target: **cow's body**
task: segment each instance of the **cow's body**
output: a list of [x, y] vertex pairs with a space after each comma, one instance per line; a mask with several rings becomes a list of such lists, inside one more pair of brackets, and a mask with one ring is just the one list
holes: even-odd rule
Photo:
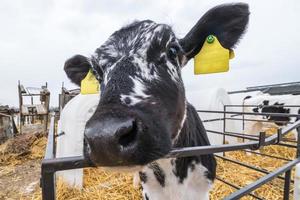
[[249, 17], [248, 5], [242, 3], [221, 5], [213, 8], [206, 13], [187, 34], [184, 38], [178, 39], [170, 26], [165, 24], [159, 24], [149, 20], [137, 21], [130, 24], [113, 33], [104, 44], [97, 48], [94, 54], [89, 58], [81, 55], [76, 55], [65, 62], [64, 70], [71, 81], [79, 85], [88, 72], [91, 70], [101, 85], [100, 100], [94, 113], [85, 126], [84, 138], [86, 144], [84, 152], [86, 158], [96, 166], [103, 166], [115, 169], [129, 169], [133, 170], [138, 167], [142, 168], [139, 174], [142, 181], [144, 198], [153, 200], [170, 199], [208, 199], [208, 190], [215, 177], [216, 163], [213, 155], [205, 155], [171, 159], [163, 159], [173, 148], [210, 145], [205, 130], [195, 108], [186, 101], [185, 90], [181, 74], [181, 70], [189, 60], [198, 54], [205, 42], [214, 42], [206, 40], [213, 34], [224, 48], [228, 49], [228, 60], [230, 51], [239, 40], [246, 29]]
[[[244, 101], [244, 105], [258, 105], [255, 107], [245, 107], [244, 110], [245, 112], [260, 113], [266, 113], [299, 114], [300, 112], [299, 108], [300, 102], [300, 95], [275, 95], [263, 94], [261, 93], [255, 96], [249, 96], [245, 97]], [[252, 115], [246, 117], [253, 120], [262, 120], [268, 122], [245, 121], [245, 133], [258, 135], [260, 132], [265, 131], [270, 128], [276, 128], [276, 129], [284, 127], [291, 123], [292, 123], [298, 120], [296, 117], [274, 116]], [[297, 132], [293, 131], [295, 139], [297, 139]], [[287, 107], [289, 106], [297, 106], [295, 107]]]
[[[143, 189], [143, 194], [145, 199], [171, 199], [177, 200], [184, 199], [208, 199], [208, 193], [211, 185], [215, 177], [216, 163], [213, 155], [203, 155], [201, 156], [196, 156], [184, 158], [161, 159], [145, 167], [140, 173], [140, 177]], [[210, 145], [204, 128], [195, 109], [192, 105], [188, 104], [187, 107], [187, 116], [185, 122], [174, 146], [176, 148], [191, 146], [201, 146]]]

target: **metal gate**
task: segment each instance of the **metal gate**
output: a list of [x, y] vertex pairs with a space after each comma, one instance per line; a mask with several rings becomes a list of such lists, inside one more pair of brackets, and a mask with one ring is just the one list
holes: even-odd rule
[[[244, 196], [249, 195], [257, 199], [264, 199], [252, 193], [253, 191], [262, 185], [276, 178], [283, 179], [284, 181], [284, 186], [283, 199], [289, 199], [290, 193], [290, 186], [293, 181], [291, 178], [291, 170], [296, 164], [300, 163], [300, 144], [299, 140], [300, 136], [300, 120], [294, 123], [288, 124], [285, 128], [279, 129], [276, 134], [267, 137], [265, 132], [261, 132], [256, 135], [251, 135], [243, 133], [231, 132], [226, 131], [226, 123], [230, 120], [237, 120], [244, 124], [248, 121], [256, 121], [246, 117], [252, 115], [273, 116], [296, 117], [300, 118], [300, 115], [296, 114], [268, 113], [260, 113], [244, 112], [228, 111], [228, 108], [237, 107], [242, 107], [245, 105], [224, 105], [224, 111], [197, 110], [198, 114], [205, 113], [214, 113], [223, 115], [217, 118], [203, 120], [203, 123], [208, 123], [214, 121], [223, 121], [223, 131], [207, 130], [208, 134], [218, 134], [223, 136], [223, 144], [219, 145], [188, 147], [178, 149], [174, 149], [165, 157], [184, 157], [217, 153], [223, 152], [223, 156], [216, 155], [217, 158], [222, 159], [265, 174], [265, 175], [254, 182], [242, 188], [241, 188], [218, 177], [216, 179], [238, 190], [225, 198], [226, 199], [239, 199]], [[60, 158], [56, 158], [56, 139], [60, 134], [55, 132], [55, 127], [54, 116], [51, 117], [51, 122], [45, 156], [42, 162], [41, 178], [42, 196], [43, 200], [55, 200], [55, 190], [56, 186], [55, 181], [55, 175], [56, 171], [89, 167], [93, 167], [93, 165], [82, 156]], [[286, 162], [283, 166], [271, 172], [227, 157], [225, 152], [235, 151], [240, 150], [274, 158], [285, 160]], [[281, 145], [290, 148], [295, 148], [297, 151], [297, 156], [292, 160], [290, 160], [276, 156], [268, 155], [252, 151], [268, 145]], [[294, 141], [294, 145], [284, 143], [285, 139], [284, 136], [293, 130], [298, 130], [298, 141]], [[226, 136], [245, 139], [248, 141], [235, 144], [225, 144]], [[279, 176], [284, 173], [284, 177]]]

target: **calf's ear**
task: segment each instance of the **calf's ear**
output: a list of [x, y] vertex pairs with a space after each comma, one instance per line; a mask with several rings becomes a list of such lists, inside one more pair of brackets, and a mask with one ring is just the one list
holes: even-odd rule
[[64, 70], [69, 79], [74, 83], [80, 86], [82, 80], [84, 79], [88, 72], [91, 68], [91, 63], [87, 57], [80, 55], [75, 55], [67, 60], [64, 65]]
[[227, 49], [232, 49], [241, 37], [245, 31], [249, 20], [249, 13], [248, 4], [242, 3], [237, 3], [233, 4], [224, 4], [214, 7], [204, 14], [196, 24], [187, 34], [184, 38], [180, 40], [180, 44], [184, 50], [186, 59], [188, 60], [194, 57], [201, 49], [208, 35], [212, 35], [216, 36], [223, 47]]

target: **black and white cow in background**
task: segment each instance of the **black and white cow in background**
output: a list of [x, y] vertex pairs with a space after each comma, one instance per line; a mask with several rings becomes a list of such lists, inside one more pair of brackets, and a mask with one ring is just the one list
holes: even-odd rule
[[186, 99], [184, 86], [181, 76], [181, 68], [199, 52], [207, 36], [211, 34], [215, 35], [226, 49], [232, 49], [246, 29], [249, 13], [247, 4], [239, 3], [218, 6], [208, 11], [187, 34], [184, 38], [178, 40], [171, 27], [165, 24], [158, 24], [149, 20], [134, 22], [113, 33], [103, 45], [99, 47], [91, 57], [76, 55], [66, 61], [64, 68], [67, 75], [71, 81], [78, 85], [91, 68], [101, 85], [101, 92], [99, 104], [95, 112], [87, 122], [84, 135], [86, 143], [85, 155], [97, 166], [104, 166], [118, 170], [127, 169], [138, 170], [143, 190], [144, 199], [208, 199], [208, 194], [216, 173], [216, 162], [213, 155], [207, 155], [169, 159], [161, 159], [173, 148], [210, 145], [205, 130], [195, 109]]
[[[248, 96], [244, 98], [244, 105], [258, 105], [255, 107], [245, 107], [244, 110], [245, 112], [264, 113], [272, 113], [295, 114], [300, 114], [300, 108], [299, 110], [300, 100], [300, 95], [272, 95], [260, 93], [255, 96]], [[269, 121], [270, 122], [265, 122], [245, 121], [245, 133], [258, 135], [260, 132], [265, 131], [270, 128], [281, 128], [286, 126], [290, 123], [297, 121], [298, 119], [297, 117], [275, 116], [252, 115], [247, 117], [248, 119]], [[292, 130], [295, 139], [297, 140], [297, 130]], [[287, 107], [291, 105], [297, 106], [298, 107]]]

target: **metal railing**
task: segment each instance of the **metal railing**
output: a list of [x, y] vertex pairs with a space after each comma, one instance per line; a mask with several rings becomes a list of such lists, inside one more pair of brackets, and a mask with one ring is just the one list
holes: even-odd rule
[[[218, 177], [216, 179], [235, 188], [238, 190], [224, 199], [238, 199], [245, 195], [249, 195], [257, 199], [264, 199], [251, 192], [262, 185], [276, 178], [284, 180], [284, 192], [283, 197], [285, 200], [289, 199], [290, 189], [290, 183], [294, 183], [291, 179], [291, 170], [296, 164], [300, 163], [300, 143], [298, 138], [298, 140], [295, 146], [291, 145], [287, 147], [297, 148], [297, 156], [295, 159], [291, 160], [272, 155], [268, 155], [256, 152], [250, 152], [257, 154], [270, 157], [276, 159], [281, 159], [287, 162], [285, 165], [272, 172], [234, 160], [225, 157], [225, 152], [240, 150], [247, 151], [252, 150], [256, 150], [264, 146], [271, 145], [286, 145], [282, 142], [284, 136], [288, 134], [291, 130], [297, 129], [299, 139], [300, 137], [300, 120], [293, 123], [281, 129], [278, 129], [277, 134], [267, 137], [265, 132], [261, 132], [256, 136], [240, 133], [226, 132], [226, 121], [231, 120], [226, 115], [242, 116], [242, 122], [244, 123], [248, 119], [244, 117], [248, 115], [273, 116], [298, 117], [300, 118], [300, 115], [294, 114], [262, 113], [241, 112], [227, 111], [227, 107], [234, 107], [225, 105], [223, 111], [198, 110], [197, 113], [208, 113], [223, 114], [223, 117], [208, 120], [204, 120], [202, 122], [223, 121], [223, 132], [208, 130], [207, 131], [213, 134], [223, 134], [223, 144], [219, 145], [188, 147], [174, 149], [166, 156], [167, 158], [176, 157], [183, 157], [196, 156], [223, 152], [223, 156], [217, 156], [217, 157], [254, 170], [265, 174], [266, 175], [252, 183], [242, 188], [241, 188]], [[43, 200], [55, 200], [55, 175], [56, 171], [89, 167], [93, 167], [93, 164], [86, 160], [83, 156], [79, 156], [60, 158], [55, 158], [56, 140], [54, 117], [52, 115], [45, 156], [42, 162], [41, 178], [42, 196]], [[226, 136], [246, 139], [251, 141], [235, 144], [225, 144], [225, 140]], [[279, 175], [285, 173], [284, 177]], [[241, 107], [239, 104], [237, 107]]]

